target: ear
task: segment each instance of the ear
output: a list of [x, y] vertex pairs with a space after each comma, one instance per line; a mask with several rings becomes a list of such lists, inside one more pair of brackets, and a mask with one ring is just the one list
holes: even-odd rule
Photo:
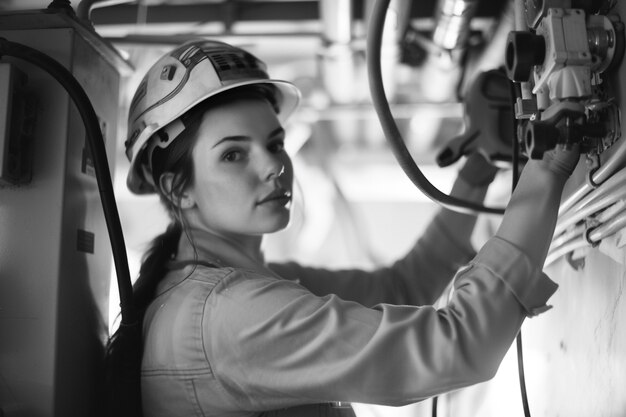
[[170, 172], [165, 172], [160, 176], [159, 181], [159, 186], [163, 195], [170, 201], [173, 205], [182, 209], [189, 209], [195, 207], [196, 203], [194, 198], [188, 192], [184, 191], [179, 195], [177, 192], [172, 190], [172, 186], [175, 178], [175, 174]]

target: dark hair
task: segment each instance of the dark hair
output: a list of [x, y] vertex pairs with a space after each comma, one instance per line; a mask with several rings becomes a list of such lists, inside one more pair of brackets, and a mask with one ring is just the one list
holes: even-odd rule
[[[262, 84], [240, 87], [226, 91], [199, 104], [182, 116], [186, 128], [167, 149], [156, 148], [152, 155], [152, 174], [157, 191], [171, 218], [171, 222], [164, 233], [154, 238], [144, 255], [137, 279], [133, 286], [133, 303], [138, 315], [137, 323], [130, 325], [121, 325], [108, 341], [105, 360], [105, 415], [119, 417], [142, 417], [141, 403], [140, 376], [142, 349], [142, 325], [145, 311], [153, 299], [158, 285], [167, 273], [167, 263], [177, 255], [178, 244], [185, 227], [178, 207], [182, 192], [194, 182], [192, 154], [202, 116], [208, 109], [239, 99], [254, 97], [266, 99], [278, 113], [279, 92], [269, 84]], [[168, 172], [174, 174], [171, 189], [167, 192], [159, 186], [159, 180], [162, 174]]]

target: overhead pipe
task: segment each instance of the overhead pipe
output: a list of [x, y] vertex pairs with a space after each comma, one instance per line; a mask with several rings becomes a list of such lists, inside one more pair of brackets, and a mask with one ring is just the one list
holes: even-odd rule
[[77, 7], [76, 13], [79, 19], [89, 21], [91, 12], [93, 9], [98, 8], [113, 6], [121, 4], [132, 3], [137, 1], [135, 0], [81, 0]]
[[448, 50], [463, 48], [467, 42], [469, 37], [471, 20], [475, 15], [478, 4], [478, 0], [439, 0], [437, 9], [436, 24], [433, 34], [433, 42], [441, 48]]
[[438, 0], [434, 15], [434, 27], [428, 57], [422, 69], [424, 79], [434, 80], [423, 84], [423, 93], [427, 99], [436, 102], [442, 102], [458, 99], [458, 84], [463, 76], [463, 62], [470, 33], [470, 26], [472, 19], [475, 15], [479, 0]]
[[345, 104], [353, 102], [358, 90], [355, 85], [357, 68], [353, 48], [353, 9], [351, 0], [320, 0], [319, 7], [321, 26], [322, 48], [319, 53], [319, 63], [322, 80], [325, 90], [333, 102]]
[[[325, 88], [330, 97], [335, 103], [344, 104], [351, 104], [368, 101], [369, 97], [367, 91], [363, 90], [362, 85], [365, 80], [364, 63], [364, 49], [365, 44], [362, 33], [357, 31], [356, 20], [361, 17], [355, 15], [355, 9], [353, 0], [319, 0], [319, 12], [321, 24], [321, 35], [323, 46], [319, 53], [321, 77]], [[396, 81], [394, 75], [394, 71], [399, 61], [399, 43], [409, 22], [411, 2], [403, 0], [392, 0], [387, 13], [387, 23], [383, 36], [382, 46], [384, 83], [388, 90], [389, 97], [394, 97]], [[367, 22], [371, 8], [371, 1], [366, 1], [363, 11], [363, 20]]]
[[320, 14], [320, 18], [322, 26], [322, 38], [325, 43], [334, 44], [350, 44], [353, 39], [353, 17], [353, 8], [351, 0], [319, 0]]

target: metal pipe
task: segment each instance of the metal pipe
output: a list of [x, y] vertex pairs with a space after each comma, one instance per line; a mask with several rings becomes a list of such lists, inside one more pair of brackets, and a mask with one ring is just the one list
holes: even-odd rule
[[442, 48], [450, 50], [455, 49], [462, 48], [465, 44], [469, 36], [471, 21], [475, 14], [478, 3], [478, 0], [439, 0], [437, 22], [433, 35], [433, 42]]
[[97, 8], [119, 5], [119, 4], [132, 3], [136, 2], [136, 0], [82, 0], [77, 7], [77, 11], [76, 13], [79, 19], [86, 20], [90, 20], [90, 14], [92, 9]]
[[321, 0], [319, 4], [320, 10], [320, 15], [322, 26], [322, 37], [325, 42], [332, 43], [349, 44], [352, 40], [352, 25], [353, 21], [352, 17], [353, 9], [351, 0]]
[[[514, 0], [514, 19], [515, 31], [529, 31], [528, 26], [526, 22], [526, 8], [524, 0]], [[521, 98], [525, 100], [532, 99], [532, 88], [528, 82], [520, 82]]]

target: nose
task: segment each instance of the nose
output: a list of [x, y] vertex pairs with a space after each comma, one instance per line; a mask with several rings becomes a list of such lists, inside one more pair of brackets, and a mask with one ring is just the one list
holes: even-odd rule
[[279, 178], [284, 172], [285, 170], [284, 164], [280, 163], [281, 164], [275, 165], [268, 171], [267, 180], [271, 180]]
[[270, 153], [267, 157], [265, 168], [265, 174], [264, 176], [266, 180], [273, 180], [279, 178], [285, 171], [285, 166], [282, 160], [275, 155]]

